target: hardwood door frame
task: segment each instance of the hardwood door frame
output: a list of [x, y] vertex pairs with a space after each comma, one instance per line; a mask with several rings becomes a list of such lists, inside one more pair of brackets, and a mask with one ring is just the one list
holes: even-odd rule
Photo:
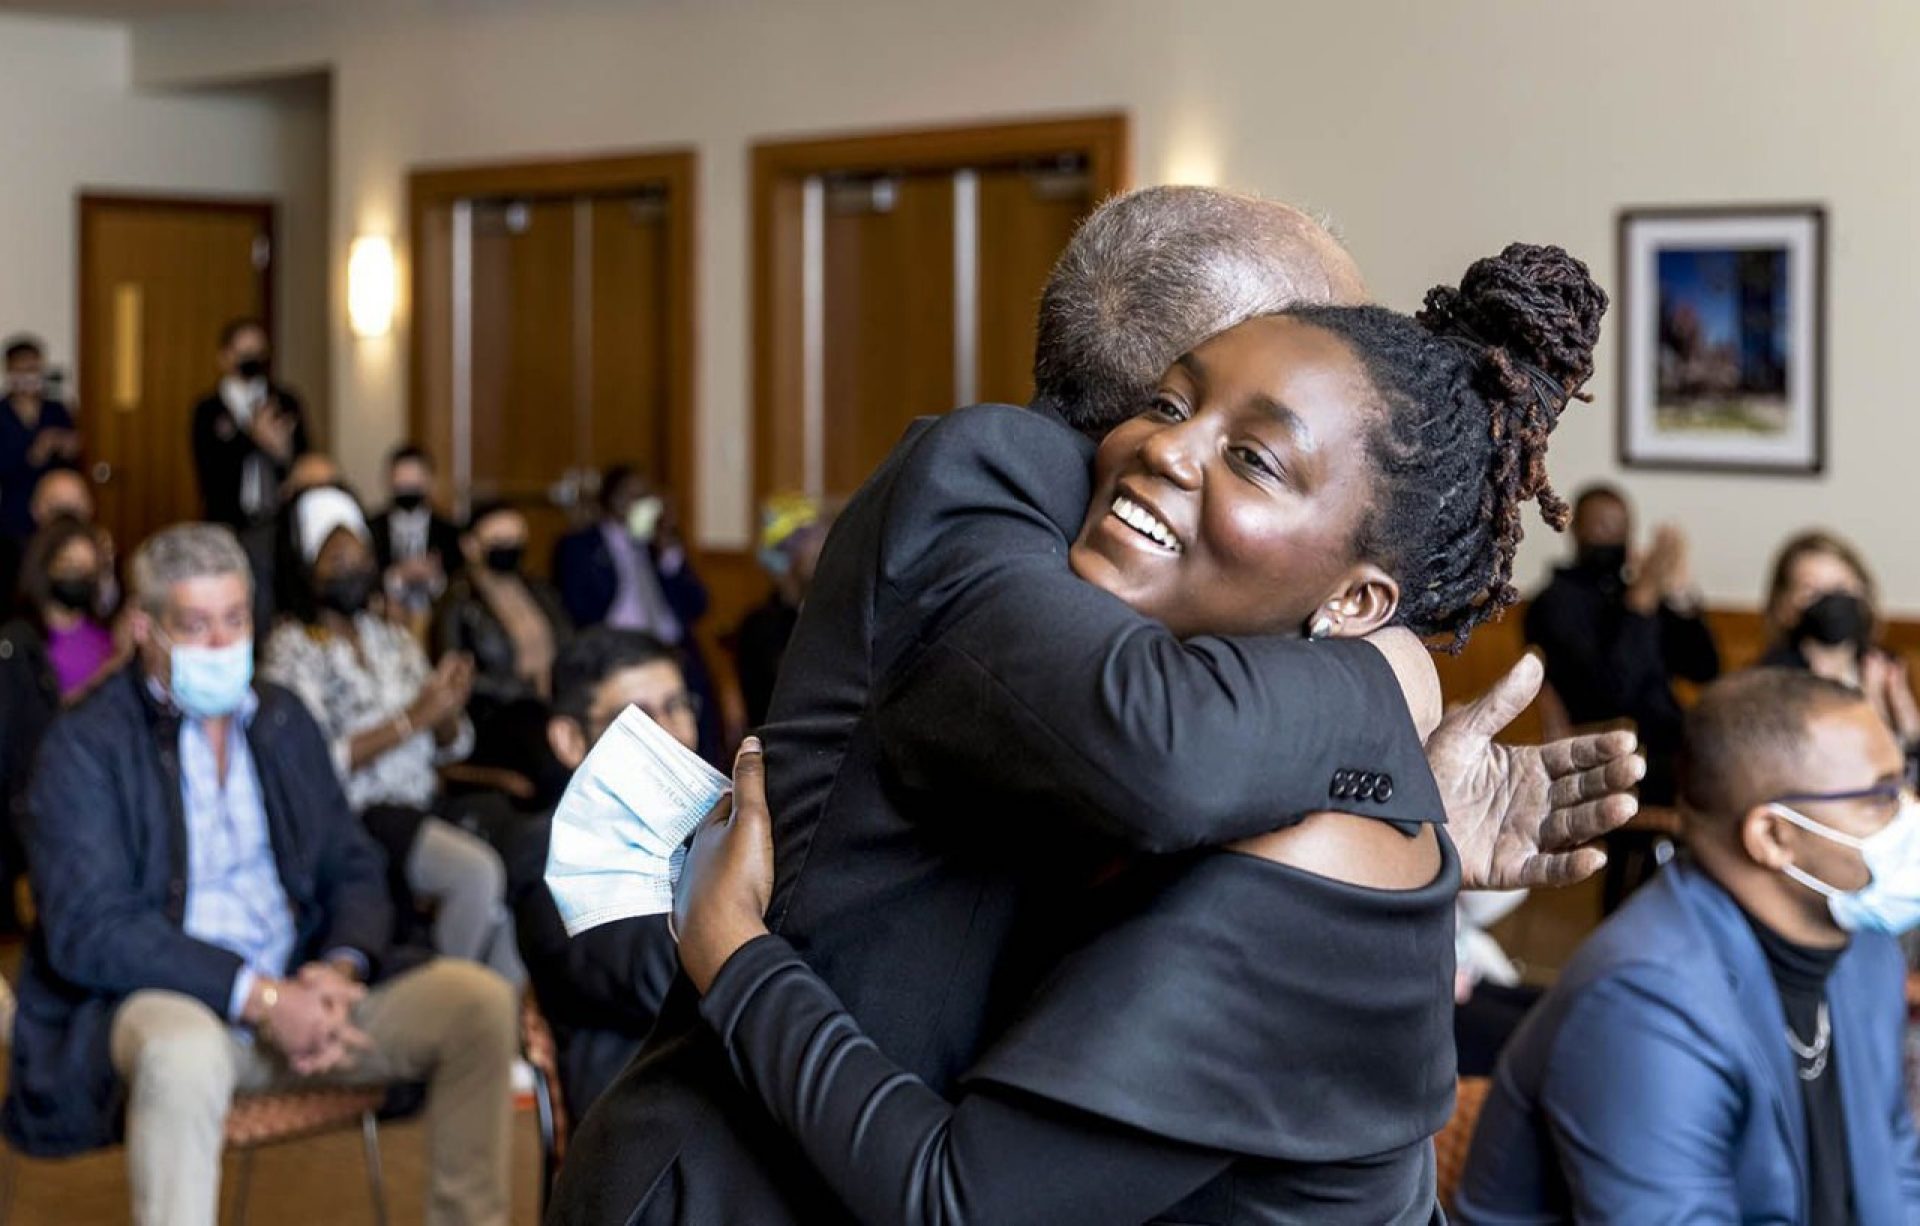
[[[213, 212], [253, 218], [263, 227], [269, 243], [266, 268], [255, 270], [261, 282], [261, 308], [257, 315], [267, 334], [270, 350], [278, 347], [275, 326], [276, 270], [279, 258], [278, 201], [271, 197], [245, 195], [144, 193], [122, 189], [94, 189], [82, 187], [76, 197], [75, 367], [80, 395], [72, 398], [72, 407], [79, 408], [82, 435], [90, 444], [84, 452], [82, 474], [92, 486], [98, 455], [93, 450], [101, 435], [88, 429], [94, 414], [105, 412], [106, 399], [99, 395], [102, 372], [86, 368], [92, 338], [87, 317], [90, 279], [97, 257], [89, 223], [100, 212], [118, 209], [151, 209], [184, 212]], [[323, 406], [317, 418], [310, 405], [307, 422], [323, 437], [329, 423]], [[130, 549], [139, 542], [122, 542], [122, 547]], [[217, 337], [208, 337], [209, 344], [217, 343]]]
[[1122, 111], [1019, 122], [946, 126], [758, 142], [751, 151], [752, 199], [751, 217], [753, 421], [754, 480], [750, 492], [749, 522], [756, 522], [759, 503], [778, 487], [774, 455], [781, 441], [793, 439], [803, 431], [801, 399], [788, 372], [793, 360], [783, 351], [790, 334], [798, 329], [797, 314], [782, 298], [791, 280], [779, 253], [799, 227], [797, 185], [813, 175], [889, 173], [954, 169], [1062, 154], [1084, 155], [1095, 202], [1128, 189], [1131, 183], [1129, 116]]
[[466, 198], [579, 194], [662, 188], [666, 189], [668, 273], [668, 459], [683, 535], [689, 542], [697, 541], [698, 474], [696, 385], [697, 349], [695, 258], [697, 239], [697, 153], [689, 147], [568, 159], [548, 159], [416, 167], [408, 175], [409, 292], [408, 365], [409, 433], [433, 449], [445, 473], [452, 438], [427, 437], [426, 367], [419, 311], [425, 292], [422, 252], [430, 211]]

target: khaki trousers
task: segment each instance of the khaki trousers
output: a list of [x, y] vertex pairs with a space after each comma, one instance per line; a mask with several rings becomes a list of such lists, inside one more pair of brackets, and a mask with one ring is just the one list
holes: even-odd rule
[[[513, 992], [499, 976], [475, 964], [441, 958], [371, 989], [353, 1019], [374, 1044], [349, 1067], [327, 1075], [326, 1082], [364, 1084], [424, 1079], [428, 1084], [426, 1116], [430, 1171], [427, 1221], [434, 1226], [502, 1226], [508, 1219], [512, 1063], [517, 1053], [517, 1012]], [[302, 1082], [276, 1053], [257, 1041], [248, 1041], [201, 1002], [184, 994], [154, 990], [133, 993], [116, 1012], [111, 1033], [112, 1061], [128, 1087], [127, 1146], [133, 1220], [139, 1226], [217, 1226], [224, 1119], [234, 1094], [288, 1088]]]

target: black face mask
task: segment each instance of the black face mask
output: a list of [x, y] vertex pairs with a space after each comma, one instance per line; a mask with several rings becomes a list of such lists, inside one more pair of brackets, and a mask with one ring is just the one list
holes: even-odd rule
[[1867, 605], [1860, 597], [1842, 592], [1830, 592], [1816, 599], [1802, 614], [1793, 635], [1796, 642], [1813, 642], [1830, 646], [1852, 645], [1865, 649], [1873, 620]]
[[235, 363], [235, 371], [240, 378], [250, 381], [266, 378], [270, 366], [266, 357], [250, 356], [241, 359]]
[[356, 569], [338, 574], [319, 585], [316, 594], [322, 606], [334, 612], [349, 616], [359, 613], [367, 607], [378, 579], [371, 569]]
[[1624, 572], [1628, 557], [1628, 549], [1623, 545], [1581, 545], [1576, 552], [1576, 564], [1583, 570], [1606, 577], [1618, 577]]
[[393, 505], [401, 511], [410, 512], [416, 511], [425, 505], [427, 501], [427, 495], [420, 491], [409, 490], [396, 492], [393, 496]]
[[487, 550], [485, 559], [488, 570], [500, 575], [509, 575], [518, 573], [523, 561], [525, 550], [524, 546], [496, 546]]
[[54, 602], [73, 612], [92, 613], [98, 603], [100, 587], [97, 577], [54, 579], [49, 586], [49, 595]]

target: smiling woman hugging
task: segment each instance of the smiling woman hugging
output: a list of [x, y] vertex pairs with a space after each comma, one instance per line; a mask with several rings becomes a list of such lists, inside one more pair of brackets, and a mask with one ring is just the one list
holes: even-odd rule
[[[1328, 812], [1224, 850], [1139, 862], [1084, 894], [1085, 930], [966, 1077], [957, 1103], [942, 1099], [879, 1052], [802, 959], [761, 923], [773, 870], [757, 753], [742, 758], [736, 818], [709, 824], [695, 844], [679, 909], [682, 959], [741, 1079], [793, 1136], [824, 1183], [861, 1222], [1275, 1221], [1427, 1222], [1436, 1212], [1431, 1137], [1451, 1111], [1453, 905], [1460, 865], [1438, 822], [1405, 824]], [[1199, 345], [1168, 370], [1149, 411], [1115, 429], [1098, 448], [1094, 495], [1070, 559], [1074, 572], [1184, 636], [1206, 634], [1364, 635], [1392, 623], [1458, 644], [1516, 599], [1510, 576], [1527, 501], [1558, 528], [1568, 513], [1545, 477], [1547, 436], [1590, 373], [1606, 297], [1579, 262], [1557, 248], [1516, 245], [1471, 267], [1459, 286], [1433, 290], [1417, 319], [1377, 307], [1314, 307], [1253, 319]], [[1383, 776], [1336, 780], [1335, 801], [1393, 787]], [[797, 1204], [807, 1189], [774, 1175]]]

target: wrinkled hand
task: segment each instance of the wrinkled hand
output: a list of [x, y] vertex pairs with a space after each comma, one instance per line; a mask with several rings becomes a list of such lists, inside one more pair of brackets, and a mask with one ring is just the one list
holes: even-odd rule
[[771, 898], [774, 875], [772, 821], [766, 803], [763, 757], [758, 739], [748, 738], [735, 761], [732, 800], [724, 798], [707, 817], [690, 850], [683, 869], [673, 913], [682, 965], [695, 986], [704, 994], [728, 959], [742, 946], [768, 931], [763, 919]]
[[1629, 821], [1639, 807], [1632, 791], [1646, 770], [1636, 752], [1637, 738], [1630, 732], [1613, 732], [1567, 738], [1542, 746], [1497, 745], [1493, 739], [1528, 706], [1540, 689], [1544, 673], [1539, 659], [1529, 654], [1484, 695], [1448, 714], [1427, 744], [1427, 755], [1445, 802], [1450, 833], [1461, 860], [1463, 889], [1508, 889], [1567, 885], [1589, 876], [1606, 864], [1603, 851], [1586, 845]]

